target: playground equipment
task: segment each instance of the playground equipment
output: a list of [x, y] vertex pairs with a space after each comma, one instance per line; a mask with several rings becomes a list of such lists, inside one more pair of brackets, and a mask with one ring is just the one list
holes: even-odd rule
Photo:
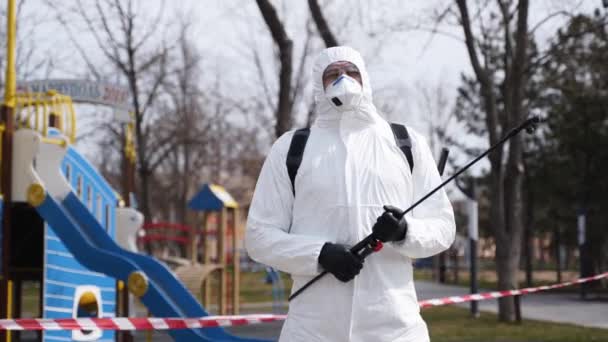
[[[114, 278], [91, 271], [80, 264], [54, 227], [50, 226], [28, 201], [26, 188], [33, 177], [29, 171], [35, 159], [36, 171], [53, 188], [57, 187], [54, 178], [64, 173], [68, 187], [74, 187], [86, 210], [94, 214], [105, 235], [114, 237], [117, 227], [114, 220], [118, 199], [115, 193], [83, 157], [68, 145], [75, 139], [75, 115], [70, 98], [55, 92], [15, 94], [13, 115], [6, 119], [13, 120], [16, 128], [11, 139], [12, 147], [9, 159], [4, 154], [2, 159], [3, 167], [11, 167], [10, 188], [3, 187], [3, 194], [10, 193], [10, 201], [4, 201], [3, 239], [3, 277], [7, 278], [8, 291], [13, 295], [3, 293], [9, 313], [21, 315], [20, 299], [23, 281], [40, 282], [40, 315], [44, 317], [87, 316], [103, 317], [116, 311], [116, 282]], [[71, 333], [48, 333], [44, 338], [68, 337], [74, 340], [82, 340], [113, 337], [113, 333], [75, 331]], [[52, 149], [60, 149], [65, 152], [59, 156]], [[4, 182], [7, 176], [5, 171], [2, 176]]]
[[[200, 317], [208, 315], [197, 301], [166, 267], [149, 257], [131, 252], [135, 249], [132, 233], [142, 221], [141, 215], [132, 209], [118, 207], [119, 199], [111, 188], [95, 170], [70, 144], [70, 138], [58, 129], [41, 125], [43, 131], [32, 129], [36, 120], [20, 120], [24, 125], [13, 133], [12, 181], [11, 186], [12, 201], [4, 206], [11, 206], [13, 220], [9, 230], [13, 242], [30, 244], [38, 238], [45, 247], [42, 265], [27, 259], [35, 269], [31, 271], [43, 285], [43, 316], [51, 318], [90, 316], [98, 317], [113, 316], [116, 311], [116, 280], [124, 281], [131, 293], [138, 297], [156, 317]], [[179, 341], [240, 340], [227, 334], [220, 327], [211, 329], [175, 330], [170, 334]], [[63, 99], [65, 107], [71, 106], [68, 98], [54, 93], [17, 96], [17, 109], [35, 105], [49, 106]], [[47, 332], [45, 338], [49, 340], [63, 339], [90, 340], [114, 338], [113, 333], [98, 331]], [[21, 259], [10, 254], [8, 278], [22, 280], [15, 276]], [[114, 239], [118, 227], [126, 233], [119, 235], [119, 239], [129, 250], [121, 248]], [[65, 122], [67, 113], [73, 114], [73, 110], [64, 110], [58, 117], [59, 122]], [[31, 219], [27, 228], [16, 225]], [[45, 110], [31, 111], [27, 113], [45, 113]], [[13, 306], [13, 295], [7, 301]], [[29, 101], [32, 97], [39, 98], [36, 102]], [[17, 119], [30, 116], [18, 114]], [[19, 239], [25, 231], [29, 236]], [[15, 247], [13, 243], [3, 245]]]
[[[195, 228], [181, 224], [163, 222], [147, 223], [143, 227], [147, 234], [138, 238], [150, 250], [154, 250], [154, 244], [160, 241], [165, 249], [153, 252], [160, 259], [173, 267], [177, 276], [192, 293], [199, 298], [205, 307], [210, 307], [213, 303], [218, 306], [217, 314], [238, 314], [240, 298], [240, 266], [238, 205], [231, 195], [221, 186], [213, 184], [204, 184], [199, 191], [189, 202], [190, 209], [200, 212], [196, 220], [201, 223]], [[173, 251], [166, 250], [168, 245], [173, 245]], [[175, 256], [180, 253], [182, 257]]]
[[217, 293], [218, 299], [219, 314], [223, 315], [229, 313], [239, 314], [240, 288], [240, 274], [239, 231], [239, 214], [238, 205], [232, 196], [221, 186], [212, 184], [204, 184], [199, 191], [189, 202], [189, 208], [198, 212], [201, 225], [201, 232], [193, 231], [191, 237], [192, 244], [191, 257], [193, 261], [198, 261], [199, 255], [199, 246], [195, 241], [200, 237], [203, 248], [202, 263], [208, 267], [210, 276], [203, 279], [202, 290], [203, 305], [207, 306], [211, 304], [213, 275], [215, 275], [219, 286]]
[[[98, 277], [106, 275], [126, 283], [130, 291], [142, 301], [154, 315], [165, 317], [194, 317], [207, 315], [188, 291], [173, 276], [165, 267], [151, 258], [121, 249], [107, 232], [107, 225], [111, 220], [110, 207], [106, 206], [105, 215], [100, 215], [101, 211], [97, 209], [97, 215], [89, 210], [61, 173], [61, 163], [68, 150], [66, 139], [58, 135], [46, 144], [38, 132], [28, 129], [22, 129], [15, 132], [14, 139], [16, 154], [20, 156], [12, 168], [21, 170], [20, 174], [15, 173], [13, 190], [14, 200], [20, 202], [26, 200], [52, 228], [58, 238], [65, 246], [63, 253], [69, 252], [89, 271], [80, 271], [84, 277]], [[176, 330], [171, 333], [177, 340], [205, 340], [215, 336], [208, 330]], [[71, 270], [57, 267], [59, 271], [70, 272]], [[114, 286], [107, 286], [106, 290], [112, 291]], [[32, 166], [36, 159], [36, 169]], [[215, 333], [226, 334], [219, 330]], [[104, 301], [99, 297], [98, 302]]]
[[[138, 229], [143, 219], [135, 209], [124, 207], [125, 203], [87, 160], [72, 146], [76, 133], [76, 118], [71, 97], [53, 90], [31, 91], [54, 85], [67, 90], [81, 89], [98, 90], [81, 93], [94, 99], [88, 102], [108, 104], [113, 97], [104, 95], [99, 101], [100, 94], [116, 94], [110, 86], [86, 81], [76, 81], [71, 87], [66, 80], [34, 82], [21, 87], [24, 93], [17, 93], [15, 70], [15, 0], [8, 0], [7, 71], [4, 100], [0, 117], [1, 147], [1, 200], [2, 218], [0, 242], [2, 256], [0, 266], [0, 318], [18, 318], [22, 316], [21, 299], [22, 282], [28, 279], [40, 283], [40, 312], [36, 315], [47, 318], [98, 317], [114, 317], [121, 312], [121, 293], [126, 288], [146, 306], [152, 315], [159, 317], [201, 317], [209, 315], [204, 309], [166, 267], [154, 259], [134, 252], [136, 248], [132, 232]], [[250, 341], [227, 334], [222, 328], [171, 330], [170, 335], [178, 341]], [[42, 337], [42, 341], [109, 341], [116, 337], [114, 332], [93, 329], [84, 331], [46, 331]], [[134, 167], [133, 140], [127, 135], [125, 154], [130, 166]], [[0, 335], [1, 341], [17, 341], [20, 336], [3, 331]], [[127, 171], [126, 183], [133, 182]]]
[[[143, 227], [147, 234], [137, 238], [161, 260], [172, 266], [177, 276], [192, 293], [199, 298], [205, 307], [217, 305], [217, 314], [238, 314], [240, 301], [240, 250], [239, 216], [238, 205], [231, 195], [221, 186], [214, 184], [204, 184], [197, 194], [193, 196], [189, 202], [189, 208], [198, 212], [196, 228], [181, 224], [164, 222], [147, 223]], [[162, 245], [164, 249], [155, 251], [154, 244]], [[174, 246], [171, 251], [169, 246]]]
[[[240, 284], [239, 235], [238, 223], [234, 226], [226, 222], [227, 227], [218, 229], [218, 223], [222, 223], [222, 211], [214, 212], [218, 207], [225, 207], [229, 215], [239, 215], [234, 209], [222, 204], [210, 205], [217, 197], [216, 192], [224, 194], [226, 190], [216, 185], [207, 184], [202, 187], [200, 192], [191, 199], [191, 206], [207, 208], [207, 214], [201, 213], [199, 219], [201, 223], [200, 228], [196, 229], [186, 225], [166, 222], [157, 222], [144, 224], [145, 235], [138, 237], [138, 241], [149, 249], [154, 249], [151, 244], [158, 243], [163, 245], [172, 244], [179, 247], [171, 251], [179, 250], [181, 254], [166, 255], [172, 252], [165, 249], [156, 251], [155, 256], [164, 262], [172, 268], [178, 277], [191, 292], [208, 308], [213, 304], [218, 304], [218, 313], [222, 311], [221, 304], [224, 296], [224, 312], [238, 314], [239, 307], [231, 303], [240, 303], [239, 289], [230, 284]], [[270, 267], [265, 267], [264, 281], [272, 286], [273, 313], [281, 313], [285, 311], [284, 283], [278, 271]], [[224, 247], [225, 258], [218, 258], [218, 252], [221, 244], [220, 240], [227, 244], [233, 243]], [[228, 206], [235, 206], [229, 194], [223, 198], [229, 199]], [[221, 287], [221, 277], [226, 277], [226, 288]], [[220, 231], [224, 232], [222, 240], [217, 238]], [[226, 269], [232, 274], [221, 274]], [[236, 268], [230, 266], [237, 264]]]

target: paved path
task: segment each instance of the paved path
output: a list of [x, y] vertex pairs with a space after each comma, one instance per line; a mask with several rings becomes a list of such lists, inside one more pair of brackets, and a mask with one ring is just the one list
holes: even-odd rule
[[[578, 293], [557, 293], [549, 291], [543, 293], [529, 294], [521, 297], [521, 303], [522, 317], [524, 318], [562, 323], [569, 323], [583, 326], [603, 328], [608, 329], [608, 297], [601, 300], [594, 297], [596, 295], [590, 295], [591, 299], [585, 300], [581, 300]], [[421, 281], [417, 281], [416, 286], [419, 300], [438, 298], [456, 295], [468, 294], [468, 289], [464, 287], [449, 285], [444, 285], [431, 282]], [[493, 312], [497, 312], [497, 300], [491, 300], [479, 301], [479, 307], [481, 311]], [[470, 307], [469, 303], [457, 304], [463, 307]]]

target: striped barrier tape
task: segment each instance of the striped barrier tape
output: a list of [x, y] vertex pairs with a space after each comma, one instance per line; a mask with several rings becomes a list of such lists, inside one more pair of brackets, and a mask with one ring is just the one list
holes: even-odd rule
[[284, 320], [287, 315], [261, 314], [256, 314], [252, 315], [216, 316], [210, 316], [199, 318], [124, 318], [89, 318], [67, 319], [6, 319], [0, 320], [0, 330], [92, 330], [96, 329], [107, 330], [157, 330], [190, 329], [214, 327], [238, 326], [265, 323], [276, 321]]
[[498, 291], [459, 296], [454, 296], [436, 299], [432, 299], [420, 301], [419, 302], [420, 307], [422, 308], [467, 302], [501, 298], [502, 297], [522, 295], [538, 292], [550, 290], [593, 281], [608, 277], [608, 272], [596, 275], [591, 277], [581, 278], [574, 281], [566, 282], [558, 284], [535, 287], [526, 288], [515, 290]]
[[[92, 330], [96, 329], [107, 330], [162, 330], [236, 326], [258, 324], [285, 320], [288, 315], [262, 314], [252, 315], [210, 316], [199, 318], [83, 318], [75, 319], [71, 318], [51, 319], [0, 319], [0, 331], [5, 330]], [[589, 277], [578, 279], [574, 281], [551, 285], [527, 288], [517, 290], [499, 291], [460, 296], [455, 296], [436, 299], [424, 300], [419, 302], [420, 308], [425, 308], [465, 302], [493, 299], [510, 296], [522, 295], [555, 289], [602, 279], [608, 277], [608, 272]]]

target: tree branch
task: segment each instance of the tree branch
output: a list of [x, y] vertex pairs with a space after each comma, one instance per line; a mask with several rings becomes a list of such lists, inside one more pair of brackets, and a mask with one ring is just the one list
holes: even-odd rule
[[252, 46], [253, 57], [253, 61], [260, 80], [261, 85], [264, 92], [264, 97], [268, 106], [273, 111], [277, 110], [273, 102], [270, 93], [271, 93], [268, 84], [264, 71], [260, 57], [256, 47]]
[[325, 47], [333, 47], [339, 45], [335, 37], [331, 31], [324, 17], [321, 9], [317, 1], [318, 0], [308, 0], [309, 9], [313, 19], [320, 34], [325, 43]]
[[279, 84], [278, 101], [276, 113], [276, 118], [275, 135], [278, 137], [290, 128], [291, 124], [291, 111], [290, 107], [291, 101], [292, 54], [293, 48], [293, 42], [288, 38], [283, 24], [280, 20], [273, 5], [267, 0], [256, 0], [261, 13], [268, 27], [275, 42], [279, 49], [279, 56], [281, 64], [281, 69], [279, 75]]
[[[471, 25], [466, 0], [456, 0], [461, 16], [461, 25], [464, 32], [467, 49], [476, 77], [480, 84], [482, 97], [483, 97], [485, 110], [487, 114], [486, 119], [490, 142], [491, 146], [498, 141], [498, 135], [497, 128], [498, 120], [493, 85], [487, 70], [482, 67], [479, 60], [475, 46], [475, 39], [471, 29]], [[500, 165], [501, 156], [500, 152], [489, 156], [494, 168]]]
[[526, 77], [527, 51], [529, 38], [528, 33], [528, 18], [529, 0], [520, 0], [518, 6], [518, 15], [517, 28], [515, 40], [516, 44], [512, 70], [513, 74], [513, 88], [514, 90], [512, 102], [512, 108], [514, 112], [513, 122], [518, 122], [522, 120], [521, 105], [523, 101], [524, 93], [524, 86], [523, 84]]
[[305, 41], [302, 54], [301, 55], [298, 68], [296, 75], [296, 79], [295, 84], [291, 98], [292, 98], [290, 109], [291, 111], [296, 101], [297, 101], [300, 94], [300, 90], [304, 87], [305, 75], [307, 74], [304, 70], [306, 63], [306, 59], [309, 53], [310, 46], [312, 35], [310, 28], [309, 21], [306, 25], [307, 28]]

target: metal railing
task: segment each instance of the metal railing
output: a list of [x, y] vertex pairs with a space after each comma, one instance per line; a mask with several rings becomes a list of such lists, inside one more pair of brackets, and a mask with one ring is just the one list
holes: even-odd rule
[[17, 93], [15, 99], [15, 124], [17, 129], [22, 128], [29, 128], [38, 131], [46, 138], [49, 127], [54, 127], [60, 130], [69, 139], [70, 143], [74, 143], [76, 136], [76, 117], [71, 97], [64, 95], [52, 90], [45, 93]]

